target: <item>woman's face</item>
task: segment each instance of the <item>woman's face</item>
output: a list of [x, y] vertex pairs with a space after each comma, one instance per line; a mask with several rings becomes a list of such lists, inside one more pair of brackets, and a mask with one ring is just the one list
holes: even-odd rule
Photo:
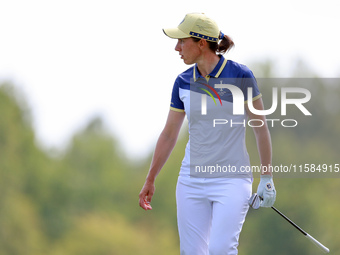
[[192, 38], [186, 38], [182, 39], [178, 39], [177, 46], [176, 44], [175, 50], [178, 51], [185, 64], [189, 64], [188, 65], [196, 63], [201, 53], [201, 51], [199, 47], [199, 43], [192, 40]]

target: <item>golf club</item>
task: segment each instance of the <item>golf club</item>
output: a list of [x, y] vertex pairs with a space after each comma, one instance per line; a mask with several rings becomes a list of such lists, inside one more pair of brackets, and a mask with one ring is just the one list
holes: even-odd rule
[[[325, 253], [329, 253], [329, 249], [322, 244], [306, 232], [297, 225], [286, 216], [277, 209], [276, 208], [272, 206], [271, 208], [286, 220], [298, 230], [307, 238], [323, 251]], [[257, 209], [260, 207], [261, 201], [264, 199], [256, 194], [258, 193], [254, 193], [249, 200], [249, 204], [253, 209]]]

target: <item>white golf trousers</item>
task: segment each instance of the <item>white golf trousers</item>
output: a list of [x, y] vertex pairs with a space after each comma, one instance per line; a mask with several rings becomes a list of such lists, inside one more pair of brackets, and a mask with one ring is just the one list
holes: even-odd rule
[[240, 233], [247, 213], [249, 208], [248, 201], [251, 195], [252, 189], [252, 178], [192, 178], [184, 176], [179, 176], [177, 184], [176, 194], [177, 208], [177, 217], [180, 242], [180, 255], [234, 255], [238, 253], [237, 247]]

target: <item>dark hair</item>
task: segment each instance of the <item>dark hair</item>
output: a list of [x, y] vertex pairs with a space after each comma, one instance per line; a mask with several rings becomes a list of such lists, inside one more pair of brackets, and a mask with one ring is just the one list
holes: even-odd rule
[[[233, 47], [234, 47], [234, 43], [232, 39], [229, 36], [225, 35], [224, 36], [220, 42], [219, 43], [215, 42], [207, 41], [210, 49], [214, 52], [216, 53], [223, 54], [227, 52]], [[192, 37], [195, 42], [197, 42], [201, 40], [202, 39], [198, 38]]]

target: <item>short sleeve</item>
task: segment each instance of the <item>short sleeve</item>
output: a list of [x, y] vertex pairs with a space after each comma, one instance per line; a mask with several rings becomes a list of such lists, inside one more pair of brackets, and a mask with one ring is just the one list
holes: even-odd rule
[[171, 99], [170, 109], [174, 111], [180, 112], [184, 112], [184, 105], [181, 99], [180, 100], [179, 91], [179, 84], [177, 80], [176, 80], [173, 87]]
[[248, 69], [244, 72], [242, 84], [242, 90], [245, 98], [245, 102], [249, 101], [248, 100], [248, 88], [252, 88], [252, 101], [254, 101], [262, 97], [262, 95], [259, 90], [256, 79], [251, 70], [247, 68]]

